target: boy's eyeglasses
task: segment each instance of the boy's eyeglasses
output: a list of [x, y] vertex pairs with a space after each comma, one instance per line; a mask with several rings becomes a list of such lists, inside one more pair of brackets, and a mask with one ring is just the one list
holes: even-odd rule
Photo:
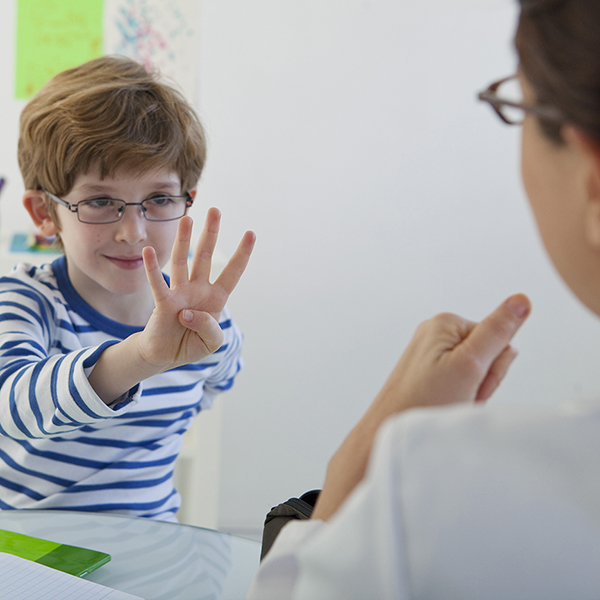
[[564, 121], [564, 117], [559, 110], [552, 106], [541, 104], [529, 104], [524, 102], [522, 89], [516, 74], [493, 83], [485, 90], [478, 94], [478, 99], [489, 103], [504, 123], [511, 125], [521, 125], [527, 113], [531, 113], [545, 120], [558, 123]]
[[140, 206], [143, 217], [150, 221], [170, 221], [179, 219], [185, 215], [187, 209], [193, 205], [193, 199], [188, 192], [185, 196], [154, 196], [138, 203], [129, 203], [119, 199], [105, 198], [97, 198], [72, 204], [47, 191], [43, 190], [46, 195], [54, 201], [67, 208], [72, 212], [77, 213], [78, 220], [83, 223], [92, 224], [107, 224], [120, 221], [127, 206]]

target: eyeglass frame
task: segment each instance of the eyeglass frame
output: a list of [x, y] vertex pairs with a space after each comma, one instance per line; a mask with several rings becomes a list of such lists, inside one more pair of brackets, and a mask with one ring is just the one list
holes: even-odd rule
[[178, 220], [185, 216], [187, 209], [193, 205], [194, 199], [188, 192], [182, 196], [177, 196], [166, 194], [159, 197], [178, 198], [185, 198], [186, 204], [184, 212], [181, 216], [168, 219], [163, 219], [159, 220], [153, 219], [149, 219], [146, 215], [146, 210], [143, 203], [153, 198], [149, 198], [141, 202], [129, 203], [120, 199], [112, 198], [97, 198], [94, 200], [111, 200], [121, 202], [125, 208], [120, 214], [119, 218], [112, 221], [100, 222], [93, 222], [81, 220], [77, 205], [91, 201], [93, 200], [83, 200], [73, 204], [66, 201], [46, 190], [42, 190], [48, 197], [60, 205], [66, 207], [71, 213], [76, 213], [79, 221], [86, 224], [101, 225], [115, 223], [121, 221], [127, 206], [142, 206], [142, 215], [148, 222], [166, 222]]
[[565, 121], [565, 118], [559, 109], [549, 105], [537, 104], [521, 103], [503, 99], [498, 96], [496, 92], [501, 85], [508, 81], [519, 78], [517, 74], [513, 74], [490, 84], [490, 86], [477, 95], [479, 100], [489, 103], [501, 120], [508, 125], [521, 125], [523, 121], [513, 121], [506, 118], [501, 112], [500, 107], [505, 106], [521, 109], [526, 113], [530, 113], [540, 118], [557, 123]]

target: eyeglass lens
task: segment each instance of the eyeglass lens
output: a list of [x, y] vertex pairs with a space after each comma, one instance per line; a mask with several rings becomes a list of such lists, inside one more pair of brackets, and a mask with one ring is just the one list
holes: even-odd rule
[[495, 107], [508, 122], [516, 124], [522, 123], [525, 117], [525, 110], [520, 107], [502, 103], [502, 101], [507, 101], [512, 103], [521, 104], [524, 102], [523, 94], [519, 80], [516, 78], [510, 78], [502, 83], [496, 90], [496, 96], [500, 102]]
[[[114, 199], [96, 199], [77, 203], [79, 221], [99, 224], [119, 221], [128, 205], [124, 201]], [[154, 221], [167, 221], [181, 218], [185, 213], [187, 205], [187, 197], [160, 196], [144, 200], [141, 204], [142, 213], [147, 220]]]

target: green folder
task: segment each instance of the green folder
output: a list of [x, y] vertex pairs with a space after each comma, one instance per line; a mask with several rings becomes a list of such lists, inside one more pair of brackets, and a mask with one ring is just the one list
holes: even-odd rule
[[0, 529], [0, 551], [18, 556], [78, 577], [83, 577], [110, 561], [110, 555], [102, 552], [58, 543]]

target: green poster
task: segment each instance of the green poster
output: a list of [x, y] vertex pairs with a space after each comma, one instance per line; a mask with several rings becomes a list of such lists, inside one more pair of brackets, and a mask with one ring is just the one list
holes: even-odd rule
[[48, 80], [59, 72], [102, 55], [102, 16], [103, 0], [18, 0], [17, 15], [16, 88], [16, 98], [27, 99], [34, 95]]

